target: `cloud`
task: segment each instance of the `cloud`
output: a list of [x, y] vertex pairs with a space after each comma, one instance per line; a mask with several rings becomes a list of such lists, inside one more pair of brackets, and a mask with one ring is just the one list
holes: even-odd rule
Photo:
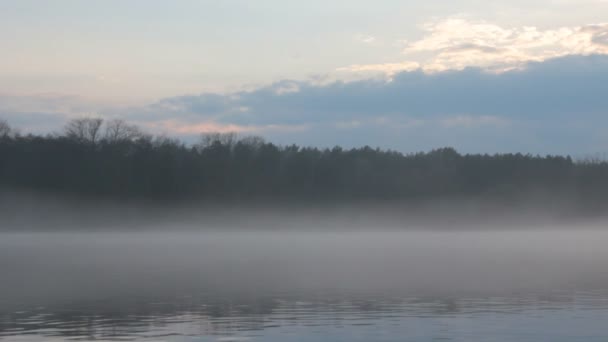
[[460, 69], [470, 66], [482, 67], [492, 69], [507, 69], [519, 67], [524, 63], [532, 61], [540, 61], [568, 55], [608, 54], [608, 46], [597, 42], [598, 38], [608, 33], [608, 24], [589, 25], [574, 27], [565, 27], [549, 30], [542, 30], [532, 26], [506, 28], [501, 26], [483, 21], [470, 21], [462, 19], [449, 19], [435, 23], [427, 24], [425, 28], [427, 35], [422, 39], [412, 43], [405, 47], [404, 54], [408, 55], [419, 52], [432, 52], [436, 53], [427, 67], [441, 70], [450, 69]]
[[500, 117], [480, 115], [482, 116], [459, 115], [445, 118], [439, 120], [439, 123], [445, 127], [478, 127], [490, 125], [491, 126], [505, 126], [509, 125], [509, 120]]
[[[196, 120], [204, 119], [227, 123], [263, 125], [268, 124], [303, 124], [325, 122], [347, 122], [379, 116], [389, 118], [409, 117], [422, 118], [465, 115], [506, 117], [512, 119], [555, 119], [578, 115], [595, 116], [604, 115], [608, 109], [608, 98], [605, 94], [605, 86], [608, 82], [608, 56], [593, 55], [561, 57], [543, 62], [529, 62], [525, 68], [501, 73], [489, 73], [480, 68], [472, 68], [428, 74], [419, 70], [397, 73], [391, 80], [371, 79], [349, 82], [337, 81], [323, 86], [304, 81], [284, 81], [249, 91], [225, 95], [207, 94], [171, 98], [160, 101], [156, 106], [167, 108], [166, 103], [175, 108], [174, 113]], [[289, 84], [298, 91], [284, 92], [285, 84]]]
[[352, 65], [348, 67], [338, 68], [337, 71], [342, 72], [364, 73], [371, 72], [381, 72], [391, 76], [397, 73], [405, 71], [413, 71], [418, 69], [422, 66], [416, 62], [400, 62], [398, 63], [392, 63], [374, 64], [362, 65], [358, 64]]
[[468, 20], [460, 18], [449, 18], [428, 23], [422, 26], [425, 34], [421, 39], [405, 43], [403, 50], [406, 61], [395, 63], [356, 65], [340, 68], [341, 71], [349, 70], [355, 72], [362, 70], [371, 70], [388, 74], [394, 74], [394, 65], [418, 65], [427, 72], [433, 72], [449, 70], [461, 70], [468, 67], [477, 67], [497, 72], [502, 72], [522, 67], [528, 62], [539, 62], [554, 58], [572, 55], [586, 55], [608, 54], [608, 23], [556, 28], [543, 30], [534, 26], [512, 27], [505, 27], [482, 20]]
[[[540, 62], [529, 62], [517, 69], [496, 73], [478, 67], [428, 73], [418, 70], [395, 73], [391, 79], [367, 79], [349, 82], [339, 81], [324, 83], [313, 81], [285, 80], [259, 88], [223, 94], [209, 93], [166, 98], [146, 106], [100, 110], [96, 113], [109, 117], [120, 117], [146, 127], [152, 131], [189, 137], [209, 131], [236, 131], [245, 134], [260, 134], [280, 143], [358, 146], [368, 144], [410, 151], [450, 145], [465, 151], [485, 152], [508, 151], [570, 153], [594, 152], [608, 150], [608, 137], [603, 127], [608, 127], [608, 96], [604, 93], [608, 80], [608, 55], [558, 57]], [[38, 120], [45, 122], [41, 112], [31, 116], [31, 106], [19, 113], [14, 103], [10, 108], [10, 122], [18, 115], [22, 115], [20, 127], [25, 131]], [[61, 108], [69, 108], [64, 117], [74, 116], [73, 107], [62, 104], [51, 116], [57, 121]], [[0, 98], [0, 117], [7, 113], [2, 111], [4, 99]], [[24, 117], [36, 118], [28, 122]]]
[[361, 43], [367, 44], [371, 44], [375, 42], [376, 40], [377, 39], [373, 36], [366, 34], [358, 34], [354, 36], [354, 40]]
[[[469, 68], [432, 73], [419, 70], [396, 73], [391, 79], [368, 79], [350, 82], [339, 81], [327, 84], [290, 80], [247, 91], [223, 95], [207, 94], [170, 98], [158, 103], [172, 103], [176, 110], [163, 112], [164, 117], [189, 122], [212, 122], [243, 127], [254, 133], [272, 125], [278, 129], [266, 133], [286, 143], [299, 142], [356, 145], [377, 143], [389, 147], [425, 146], [429, 148], [444, 144], [458, 146], [471, 150], [507, 150], [571, 152], [603, 149], [605, 145], [597, 127], [608, 123], [608, 98], [605, 94], [605, 86], [608, 82], [608, 56], [593, 55], [560, 57], [540, 62], [529, 62], [520, 68], [500, 73], [488, 72], [482, 68]], [[307, 127], [298, 131], [285, 131], [291, 127]], [[288, 83], [293, 91], [280, 91]]]
[[8, 95], [4, 95], [0, 94], [0, 117], [10, 122], [12, 126], [25, 132], [46, 133], [60, 130], [67, 119], [75, 117], [92, 116], [108, 111], [112, 108], [101, 103], [94, 102], [75, 96], [68, 96], [56, 94], [44, 94], [24, 96]]
[[243, 134], [248, 134], [252, 133], [261, 134], [267, 132], [279, 131], [288, 132], [294, 132], [305, 131], [308, 127], [305, 125], [275, 125], [271, 124], [265, 125], [241, 125], [225, 123], [220, 123], [212, 121], [199, 122], [194, 124], [182, 121], [178, 119], [169, 119], [165, 120], [153, 121], [148, 122], [144, 121], [141, 125], [153, 132], [169, 133], [175, 135], [197, 135], [207, 133], [227, 133], [231, 132]]

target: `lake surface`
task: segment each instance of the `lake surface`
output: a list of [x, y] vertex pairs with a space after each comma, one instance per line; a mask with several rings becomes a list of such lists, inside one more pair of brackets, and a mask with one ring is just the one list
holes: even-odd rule
[[422, 232], [376, 232], [288, 233], [284, 232], [180, 233], [62, 233], [0, 234], [0, 341], [437, 341], [608, 341], [608, 231], [574, 228], [569, 230]]

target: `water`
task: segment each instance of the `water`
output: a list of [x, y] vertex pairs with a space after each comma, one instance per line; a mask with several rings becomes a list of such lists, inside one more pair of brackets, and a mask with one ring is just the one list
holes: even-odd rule
[[263, 232], [205, 233], [108, 233], [2, 234], [0, 244], [0, 341], [437, 341], [606, 341], [608, 316], [608, 232], [593, 230], [555, 230], [474, 232], [292, 233]]
[[183, 298], [168, 302], [136, 301], [129, 303], [114, 303], [115, 308], [101, 309], [93, 303], [86, 305], [54, 310], [40, 307], [3, 316], [0, 336], [6, 340], [33, 341], [92, 340], [182, 341], [450, 341], [606, 341], [605, 323], [608, 318], [608, 301], [605, 296], [581, 293], [558, 295], [548, 298], [531, 297], [509, 298], [488, 297], [484, 298], [437, 299], [419, 298], [317, 298], [310, 301], [278, 297], [244, 301], [187, 301]]

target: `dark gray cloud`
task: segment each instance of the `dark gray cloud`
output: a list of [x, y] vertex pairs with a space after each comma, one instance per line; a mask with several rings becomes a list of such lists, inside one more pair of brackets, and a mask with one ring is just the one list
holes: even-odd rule
[[[524, 69], [496, 74], [473, 68], [429, 74], [420, 71], [399, 73], [389, 81], [377, 79], [319, 84], [313, 81], [286, 80], [252, 90], [225, 94], [208, 93], [167, 98], [143, 107], [92, 110], [69, 99], [49, 103], [47, 99], [29, 101], [0, 98], [0, 116], [24, 131], [60, 127], [63, 118], [76, 116], [83, 107], [83, 115], [98, 114], [110, 117], [119, 117], [170, 134], [178, 134], [192, 142], [199, 127], [244, 127], [247, 133], [260, 134], [279, 143], [294, 143], [319, 146], [343, 145], [348, 146], [372, 145], [409, 152], [450, 145], [466, 152], [498, 152], [565, 153], [577, 155], [608, 151], [608, 56], [593, 55], [565, 57], [527, 65]], [[25, 110], [17, 110], [25, 103]]]
[[311, 82], [286, 80], [250, 91], [224, 95], [212, 94], [177, 97], [161, 101], [156, 105], [174, 110], [162, 112], [163, 117], [190, 122], [210, 120], [221, 123], [248, 126], [281, 125], [308, 125], [309, 129], [295, 132], [261, 132], [283, 144], [292, 142], [324, 146], [339, 144], [348, 146], [369, 145], [394, 148], [404, 151], [420, 150], [449, 145], [471, 152], [518, 151], [537, 153], [566, 153], [578, 155], [608, 150], [608, 118], [608, 98], [606, 91], [608, 80], [608, 56], [593, 55], [565, 57], [527, 65], [524, 69], [501, 73], [492, 73], [476, 68], [427, 74], [421, 71], [405, 72], [395, 75], [391, 81], [372, 79], [350, 82], [336, 82], [320, 85]]
[[[322, 123], [372, 119], [380, 117], [396, 119], [409, 118], [426, 119], [448, 117], [457, 115], [492, 116], [520, 120], [562, 120], [571, 118], [592, 119], [605, 116], [608, 110], [608, 97], [605, 92], [608, 81], [608, 56], [577, 56], [560, 58], [538, 63], [531, 63], [524, 69], [497, 74], [489, 73], [477, 68], [428, 74], [421, 71], [405, 72], [395, 75], [391, 81], [377, 80], [365, 80], [353, 82], [336, 82], [324, 85], [318, 85], [304, 81], [283, 81], [251, 91], [235, 93], [227, 95], [205, 94], [164, 99], [159, 104], [171, 103], [177, 115], [182, 112], [227, 123], [254, 125]], [[282, 91], [287, 85], [291, 91]]]

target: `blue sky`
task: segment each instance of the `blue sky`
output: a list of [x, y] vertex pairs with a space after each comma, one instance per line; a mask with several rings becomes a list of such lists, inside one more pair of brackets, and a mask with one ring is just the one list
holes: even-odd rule
[[179, 135], [188, 140], [207, 131], [237, 131], [243, 134], [260, 134], [280, 143], [359, 146], [365, 144], [397, 149], [406, 152], [450, 145], [466, 152], [509, 152], [589, 154], [608, 151], [608, 103], [602, 92], [608, 78], [608, 0], [417, 1], [389, 0], [378, 1], [192, 0], [0, 0], [0, 115], [22, 131], [49, 132], [60, 130], [65, 119], [82, 116], [121, 117], [135, 122], [154, 132]]

